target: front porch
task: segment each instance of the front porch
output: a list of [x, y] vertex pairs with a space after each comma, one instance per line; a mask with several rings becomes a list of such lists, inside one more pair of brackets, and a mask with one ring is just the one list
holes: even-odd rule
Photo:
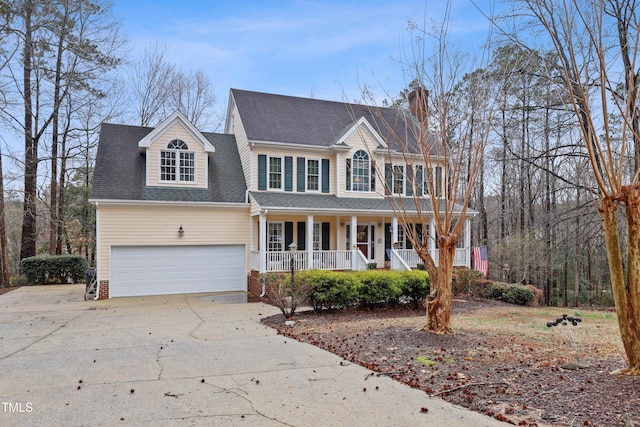
[[[266, 252], [266, 267], [264, 271], [259, 270], [261, 256], [260, 251], [251, 251], [251, 269], [263, 272], [280, 272], [290, 270], [292, 256], [294, 260], [294, 267], [296, 271], [311, 269], [326, 270], [366, 270], [369, 263], [360, 251], [338, 250], [315, 251], [310, 254], [306, 251], [297, 251], [294, 255], [290, 251]], [[412, 249], [391, 249], [389, 251], [389, 261], [385, 261], [384, 267], [388, 267], [394, 270], [406, 270], [416, 268], [418, 264], [422, 263], [416, 251]], [[468, 266], [469, 250], [465, 248], [458, 248], [455, 253], [454, 266]], [[438, 263], [437, 248], [434, 255], [434, 262]]]
[[[358, 215], [347, 216], [339, 215], [289, 215], [282, 213], [271, 213], [262, 209], [251, 217], [251, 270], [262, 273], [290, 271], [292, 258], [295, 270], [367, 270], [372, 263], [378, 268], [388, 268], [396, 270], [409, 270], [415, 268], [421, 261], [405, 237], [397, 218], [384, 216]], [[467, 218], [465, 225], [465, 231], [456, 250], [454, 265], [470, 267], [471, 255], [469, 233], [470, 222]], [[437, 264], [438, 254], [433, 233], [433, 224], [416, 224], [424, 238], [429, 239], [430, 252]], [[294, 254], [287, 249], [291, 243], [296, 243], [298, 249]]]

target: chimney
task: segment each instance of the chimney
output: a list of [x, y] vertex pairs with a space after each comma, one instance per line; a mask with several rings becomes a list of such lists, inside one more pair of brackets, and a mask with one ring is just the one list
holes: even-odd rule
[[428, 101], [429, 91], [422, 87], [417, 86], [408, 96], [409, 109], [412, 114], [422, 123], [426, 125], [428, 116]]

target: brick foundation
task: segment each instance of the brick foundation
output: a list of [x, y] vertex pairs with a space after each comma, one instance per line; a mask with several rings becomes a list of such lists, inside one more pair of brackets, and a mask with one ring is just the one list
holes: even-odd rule
[[262, 284], [260, 280], [260, 273], [256, 270], [252, 270], [248, 278], [248, 291], [249, 293], [259, 297], [262, 292]]
[[98, 299], [100, 300], [109, 298], [109, 281], [107, 280], [102, 280], [104, 281], [100, 281]]

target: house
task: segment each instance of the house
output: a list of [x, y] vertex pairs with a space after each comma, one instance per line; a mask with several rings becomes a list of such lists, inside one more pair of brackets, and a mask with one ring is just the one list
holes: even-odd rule
[[[424, 165], [416, 154], [409, 163], [392, 134], [403, 135], [407, 120], [416, 120], [412, 113], [390, 108], [371, 109], [367, 106], [231, 89], [224, 134], [200, 132], [179, 111], [155, 128], [103, 124], [101, 131], [91, 199], [97, 206], [98, 297], [247, 290], [260, 294], [259, 273], [288, 270], [292, 258], [296, 269], [363, 270], [373, 263], [378, 267], [413, 268], [420, 260], [409, 245], [387, 196], [401, 197], [407, 212], [416, 214], [415, 231], [428, 240], [432, 254], [436, 254], [433, 224], [418, 220], [417, 212], [433, 212], [427, 188], [444, 198], [445, 168], [440, 164]], [[455, 265], [470, 266], [469, 219], [456, 253]], [[294, 242], [299, 250], [292, 256], [288, 248]]]

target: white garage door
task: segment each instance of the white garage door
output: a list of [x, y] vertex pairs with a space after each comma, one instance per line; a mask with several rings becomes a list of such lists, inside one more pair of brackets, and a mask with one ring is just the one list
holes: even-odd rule
[[111, 269], [109, 289], [110, 297], [191, 293], [233, 291], [245, 291], [247, 282], [245, 246], [240, 245], [228, 245], [224, 246], [140, 246], [132, 247], [119, 246], [111, 248]]

